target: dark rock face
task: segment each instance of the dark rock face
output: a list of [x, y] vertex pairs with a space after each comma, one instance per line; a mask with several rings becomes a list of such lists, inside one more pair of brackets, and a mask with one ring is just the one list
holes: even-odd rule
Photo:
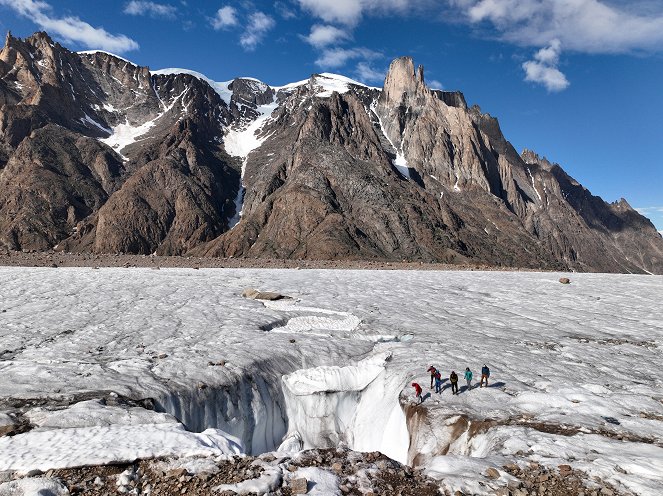
[[[0, 178], [0, 241], [10, 249], [61, 249], [80, 251], [181, 254], [199, 243], [213, 239], [227, 229], [239, 180], [238, 164], [224, 152], [220, 138], [224, 126], [232, 120], [231, 109], [207, 83], [186, 74], [167, 76], [152, 75], [149, 70], [101, 52], [81, 54], [72, 53], [54, 43], [42, 32], [23, 41], [9, 36], [0, 55], [2, 83], [8, 90], [3, 99], [13, 103], [0, 106], [0, 160], [5, 157]], [[119, 134], [134, 133], [131, 139], [104, 141], [119, 130]]]
[[333, 75], [313, 75], [309, 81], [277, 88], [243, 77], [222, 86], [185, 73], [155, 73], [103, 52], [73, 54], [40, 32], [23, 41], [8, 35], [0, 57], [0, 247], [19, 249], [171, 254], [308, 259], [371, 259], [485, 263], [494, 265], [605, 271], [663, 273], [663, 240], [652, 224], [623, 201], [611, 205], [592, 195], [557, 166], [527, 151], [520, 156], [503, 136], [497, 119], [466, 103], [462, 93], [432, 90], [425, 85], [423, 68], [416, 69], [410, 57], [394, 60], [381, 91]]

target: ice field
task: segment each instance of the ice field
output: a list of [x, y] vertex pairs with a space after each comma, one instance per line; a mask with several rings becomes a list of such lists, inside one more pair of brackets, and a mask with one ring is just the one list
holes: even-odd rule
[[[502, 272], [218, 269], [0, 268], [0, 428], [20, 421], [35, 427], [19, 435], [0, 437], [0, 470], [27, 471], [171, 455], [223, 455], [333, 446], [342, 441], [358, 451], [380, 451], [401, 462], [424, 468], [446, 489], [489, 495], [500, 482], [484, 478], [486, 468], [531, 461], [553, 467], [564, 463], [631, 493], [645, 495], [663, 495], [663, 276]], [[453, 397], [447, 380], [442, 395], [433, 393], [426, 369], [431, 365], [460, 375], [461, 394]], [[466, 390], [462, 372], [470, 366], [477, 385], [483, 363], [491, 368], [490, 388]], [[291, 299], [265, 303], [241, 297], [245, 287], [291, 295]], [[418, 381], [429, 395], [421, 406], [414, 405], [412, 381]], [[557, 282], [562, 275], [572, 278], [569, 286]]]

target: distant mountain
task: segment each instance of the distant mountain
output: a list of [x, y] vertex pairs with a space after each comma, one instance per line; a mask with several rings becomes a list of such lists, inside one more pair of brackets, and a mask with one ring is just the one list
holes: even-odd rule
[[104, 51], [71, 53], [41, 32], [23, 40], [8, 35], [0, 55], [0, 246], [13, 249], [89, 252], [317, 259], [354, 259], [415, 260], [614, 272], [663, 273], [663, 239], [651, 223], [622, 200], [611, 205], [594, 196], [557, 166], [529, 151], [518, 154], [502, 134], [497, 120], [475, 106], [468, 108], [462, 93], [431, 90], [425, 85], [423, 67], [416, 70], [410, 57], [393, 60], [383, 88], [371, 88], [339, 75], [317, 74], [306, 80], [276, 88], [247, 77], [220, 84], [192, 71], [172, 69], [153, 72]]

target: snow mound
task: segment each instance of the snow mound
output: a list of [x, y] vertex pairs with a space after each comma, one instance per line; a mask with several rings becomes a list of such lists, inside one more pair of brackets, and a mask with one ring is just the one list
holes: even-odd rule
[[181, 424], [144, 424], [140, 425], [116, 425], [31, 431], [18, 436], [0, 438], [0, 470], [10, 470], [25, 472], [35, 469], [45, 471], [53, 469], [114, 463], [131, 462], [138, 459], [175, 456], [226, 455], [240, 454], [243, 450], [240, 441], [220, 430], [208, 429], [201, 433], [187, 432]]
[[262, 466], [264, 469], [259, 478], [247, 480], [234, 484], [226, 484], [215, 487], [215, 491], [232, 491], [240, 495], [244, 495], [253, 493], [262, 494], [270, 493], [278, 489], [282, 483], [282, 469], [269, 465], [260, 460], [256, 460], [252, 465], [258, 466]]
[[89, 400], [76, 403], [66, 409], [54, 410], [43, 408], [36, 408], [26, 413], [26, 417], [30, 420], [30, 423], [36, 426], [36, 430], [72, 428], [83, 427], [92, 427], [100, 425], [131, 425], [154, 424], [177, 424], [177, 419], [166, 413], [159, 413], [140, 407], [124, 408], [105, 405], [101, 400]]
[[294, 473], [290, 474], [289, 479], [305, 478], [308, 482], [309, 489], [306, 494], [310, 496], [341, 496], [341, 492], [339, 488], [340, 481], [338, 476], [329, 471], [315, 467], [300, 467]]
[[385, 363], [391, 356], [387, 351], [363, 360], [354, 365], [345, 367], [331, 366], [326, 366], [300, 370], [283, 377], [283, 383], [293, 395], [298, 396], [311, 395], [317, 393], [359, 391], [363, 390], [384, 371]]
[[44, 478], [25, 478], [6, 482], [0, 485], [0, 496], [69, 496], [69, 491], [63, 484], [56, 480]]
[[[295, 312], [301, 314], [287, 320], [285, 325], [271, 328], [270, 332], [281, 333], [304, 333], [311, 336], [331, 336], [341, 333], [346, 333], [345, 337], [364, 338], [368, 340], [379, 341], [393, 340], [396, 336], [390, 335], [365, 336], [357, 334], [347, 334], [358, 329], [362, 319], [350, 313], [314, 307], [300, 306], [298, 300], [285, 300], [264, 301], [263, 304], [268, 308], [285, 312]], [[303, 313], [314, 315], [300, 315]]]

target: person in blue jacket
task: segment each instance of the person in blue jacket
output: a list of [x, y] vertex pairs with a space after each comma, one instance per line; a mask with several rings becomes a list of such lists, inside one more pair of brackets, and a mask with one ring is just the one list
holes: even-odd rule
[[488, 381], [490, 374], [490, 370], [486, 364], [485, 363], [481, 370], [481, 380], [480, 387], [483, 387], [484, 378], [486, 382], [486, 387], [488, 387]]
[[442, 392], [442, 381], [441, 374], [439, 370], [437, 370], [435, 374], [435, 392], [438, 393], [438, 394]]
[[467, 390], [470, 390], [473, 376], [473, 374], [469, 368], [468, 366], [465, 371], [464, 376], [466, 380], [467, 384]]

